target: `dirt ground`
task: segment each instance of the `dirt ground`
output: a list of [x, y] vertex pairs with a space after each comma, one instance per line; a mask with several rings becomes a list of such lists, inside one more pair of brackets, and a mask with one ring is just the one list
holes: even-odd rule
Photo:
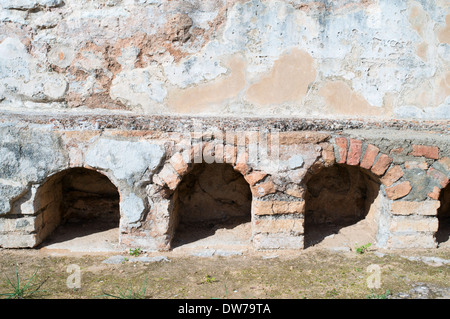
[[[249, 244], [249, 239], [242, 235], [251, 227], [245, 224], [232, 229], [217, 229], [211, 236], [195, 241], [188, 241], [167, 252], [147, 252], [136, 248], [135, 255], [115, 242], [117, 229], [79, 236], [68, 236], [63, 227], [44, 244], [34, 249], [0, 249], [0, 294], [7, 294], [14, 291], [7, 278], [15, 283], [18, 274], [22, 287], [32, 278], [31, 284], [24, 292], [29, 293], [38, 290], [28, 298], [57, 299], [149, 298], [158, 299], [326, 299], [333, 298], [358, 299], [377, 298], [424, 299], [450, 298], [450, 249], [447, 245], [431, 250], [415, 250], [385, 251], [372, 245], [361, 253], [355, 250], [373, 242], [370, 236], [357, 242], [348, 234], [357, 234], [362, 225], [355, 225], [353, 230], [345, 229], [324, 239], [320, 244], [312, 245], [301, 251], [254, 251]], [[226, 241], [231, 236], [239, 240]]]

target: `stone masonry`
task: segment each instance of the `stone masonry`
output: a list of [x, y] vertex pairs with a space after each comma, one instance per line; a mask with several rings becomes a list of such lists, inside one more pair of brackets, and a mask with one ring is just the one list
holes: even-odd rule
[[[174, 233], [174, 193], [182, 179], [191, 170], [197, 159], [209, 163], [227, 163], [244, 176], [250, 187], [252, 195], [251, 212], [253, 246], [257, 249], [302, 249], [304, 233], [305, 184], [307, 180], [321, 169], [335, 164], [357, 166], [375, 176], [380, 184], [377, 233], [377, 246], [389, 248], [436, 247], [434, 236], [438, 226], [437, 210], [440, 206], [439, 192], [448, 185], [450, 174], [449, 141], [442, 138], [441, 123], [429, 124], [425, 131], [408, 122], [394, 124], [390, 127], [378, 128], [378, 122], [360, 121], [319, 121], [291, 120], [287, 126], [284, 120], [274, 119], [257, 120], [231, 119], [116, 117], [95, 116], [75, 117], [60, 116], [51, 118], [19, 115], [7, 115], [2, 122], [1, 154], [3, 159], [8, 159], [8, 165], [2, 165], [1, 227], [0, 240], [2, 247], [33, 247], [41, 242], [46, 234], [40, 231], [46, 222], [43, 215], [53, 198], [38, 191], [57, 173], [79, 167], [95, 170], [108, 177], [120, 193], [120, 239], [123, 244], [155, 250], [169, 250]], [[272, 141], [273, 158], [260, 155], [272, 148], [260, 141]], [[245, 128], [250, 124], [259, 127], [265, 127], [266, 131], [250, 131]], [[253, 146], [261, 148], [255, 161], [251, 160]], [[185, 134], [194, 127], [201, 128], [201, 134]], [[435, 139], [440, 146], [426, 144]], [[385, 134], [392, 137], [387, 144], [384, 138]]]
[[390, 249], [437, 248], [436, 233], [448, 215], [448, 192], [450, 173], [450, 17], [448, 1], [409, 0], [405, 1], [375, 0], [362, 1], [258, 0], [91, 0], [0, 0], [0, 248], [37, 247], [65, 218], [61, 212], [65, 183], [76, 170], [108, 181], [108, 193], [81, 185], [69, 191], [75, 195], [94, 190], [89, 199], [79, 203], [74, 199], [75, 210], [83, 211], [91, 199], [118, 192], [119, 200], [99, 202], [114, 208], [119, 201], [120, 244], [160, 251], [172, 249], [178, 221], [178, 187], [198, 163], [227, 165], [244, 178], [251, 192], [251, 243], [255, 249], [304, 249], [307, 229], [308, 182], [324, 169], [332, 167], [354, 168], [370, 180], [373, 203], [365, 202], [376, 229], [376, 246]]

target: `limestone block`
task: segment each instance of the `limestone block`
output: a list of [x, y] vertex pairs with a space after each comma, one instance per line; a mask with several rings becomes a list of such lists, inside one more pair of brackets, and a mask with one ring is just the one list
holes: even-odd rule
[[438, 200], [432, 200], [417, 202], [419, 201], [406, 201], [398, 200], [391, 203], [391, 214], [396, 215], [417, 215], [436, 216], [440, 203]]
[[433, 234], [419, 233], [413, 234], [406, 234], [392, 235], [387, 242], [387, 247], [390, 249], [397, 249], [420, 248], [436, 248], [437, 244]]
[[298, 144], [294, 145], [280, 145], [278, 150], [279, 154], [278, 169], [279, 172], [283, 172], [301, 168], [308, 168], [313, 165], [320, 156], [322, 150], [319, 145], [311, 144]]
[[304, 213], [305, 203], [304, 201], [281, 201], [278, 200], [274, 201], [253, 201], [252, 205], [254, 214], [257, 215], [274, 215], [289, 214], [300, 215]]
[[65, 2], [62, 0], [0, 0], [0, 6], [1, 6], [6, 9], [7, 9], [30, 10], [40, 8], [52, 7], [56, 7], [61, 5]]
[[23, 233], [30, 233], [37, 230], [36, 226], [40, 226], [42, 219], [41, 215], [36, 216], [32, 216], [12, 218], [11, 217], [7, 218], [0, 218], [0, 232], [9, 232], [14, 233], [12, 232]]
[[303, 234], [304, 230], [304, 219], [302, 218], [259, 218], [254, 221], [253, 227], [253, 231], [255, 234], [260, 233], [280, 233], [299, 234]]
[[253, 243], [256, 249], [261, 249], [259, 250], [268, 249], [304, 249], [304, 235], [293, 235], [282, 233], [278, 233], [276, 234], [255, 234], [253, 237]]
[[18, 197], [25, 191], [26, 191], [26, 186], [21, 186], [16, 184], [10, 185], [0, 182], [0, 216], [9, 213], [11, 209], [11, 200]]
[[405, 233], [410, 232], [408, 233], [427, 232], [436, 232], [438, 228], [438, 219], [432, 217], [414, 218], [402, 217], [394, 217], [391, 221], [390, 225], [389, 230], [394, 233]]
[[36, 234], [27, 234], [13, 233], [10, 233], [6, 234], [0, 234], [0, 247], [7, 248], [31, 248], [35, 246], [39, 243]]
[[157, 168], [165, 153], [165, 151], [162, 146], [156, 144], [152, 144], [144, 141], [116, 140], [108, 138], [100, 138], [98, 142], [89, 149], [85, 157], [85, 164], [97, 168], [105, 170], [111, 170], [112, 174], [118, 179], [123, 179], [131, 183], [136, 182], [142, 175], [146, 171], [153, 171]]
[[68, 161], [61, 147], [60, 142], [55, 134], [48, 131], [19, 128], [0, 127], [0, 135], [2, 138], [0, 141], [0, 162], [3, 163], [0, 167], [0, 179], [8, 179], [20, 184], [36, 183], [41, 181], [51, 173], [59, 171], [66, 167]]
[[126, 223], [130, 224], [135, 223], [140, 221], [145, 208], [144, 204], [142, 199], [135, 194], [131, 193], [122, 199], [120, 203], [121, 217], [125, 219]]

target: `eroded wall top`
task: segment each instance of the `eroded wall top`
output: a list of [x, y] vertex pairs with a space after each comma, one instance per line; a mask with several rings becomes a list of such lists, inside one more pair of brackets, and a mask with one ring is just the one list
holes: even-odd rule
[[353, 0], [327, 1], [201, 0], [0, 0], [0, 110], [43, 110], [80, 112], [86, 110], [117, 112], [130, 112], [134, 114], [308, 117], [450, 119], [450, 3], [444, 0], [429, 1]]

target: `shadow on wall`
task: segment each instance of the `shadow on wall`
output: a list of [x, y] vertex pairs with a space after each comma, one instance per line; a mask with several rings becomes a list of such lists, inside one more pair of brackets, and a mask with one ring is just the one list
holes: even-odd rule
[[[372, 205], [379, 194], [380, 184], [377, 178], [363, 169], [353, 166], [337, 164], [327, 168], [323, 168], [318, 172], [311, 176], [306, 185], [307, 190], [305, 196], [305, 248], [312, 246], [321, 242], [328, 236], [339, 233], [343, 228], [353, 225], [367, 218], [375, 218], [368, 215]], [[366, 229], [375, 238], [376, 229]]]
[[[173, 216], [175, 233], [172, 242], [172, 248], [198, 241], [214, 235], [220, 229], [241, 229], [238, 234], [231, 235], [229, 244], [247, 241], [251, 239], [251, 206], [252, 196], [249, 185], [241, 174], [233, 169], [231, 165], [214, 163], [210, 164], [201, 163], [195, 165], [192, 171], [183, 178], [173, 196], [176, 203]], [[226, 238], [218, 238], [216, 244], [227, 244]], [[242, 227], [245, 223], [249, 227]]]
[[41, 225], [37, 226], [37, 233], [41, 242], [47, 238], [53, 243], [65, 241], [118, 227], [120, 219], [119, 200], [119, 192], [113, 183], [105, 176], [93, 170], [82, 168], [71, 168], [58, 173], [52, 176], [38, 188], [34, 204], [34, 209], [41, 217]]
[[450, 184], [443, 189], [441, 191], [439, 199], [440, 201], [440, 206], [437, 212], [437, 216], [439, 221], [439, 227], [436, 233], [435, 237], [438, 244], [442, 244], [447, 242], [449, 246], [450, 244], [450, 188]]

